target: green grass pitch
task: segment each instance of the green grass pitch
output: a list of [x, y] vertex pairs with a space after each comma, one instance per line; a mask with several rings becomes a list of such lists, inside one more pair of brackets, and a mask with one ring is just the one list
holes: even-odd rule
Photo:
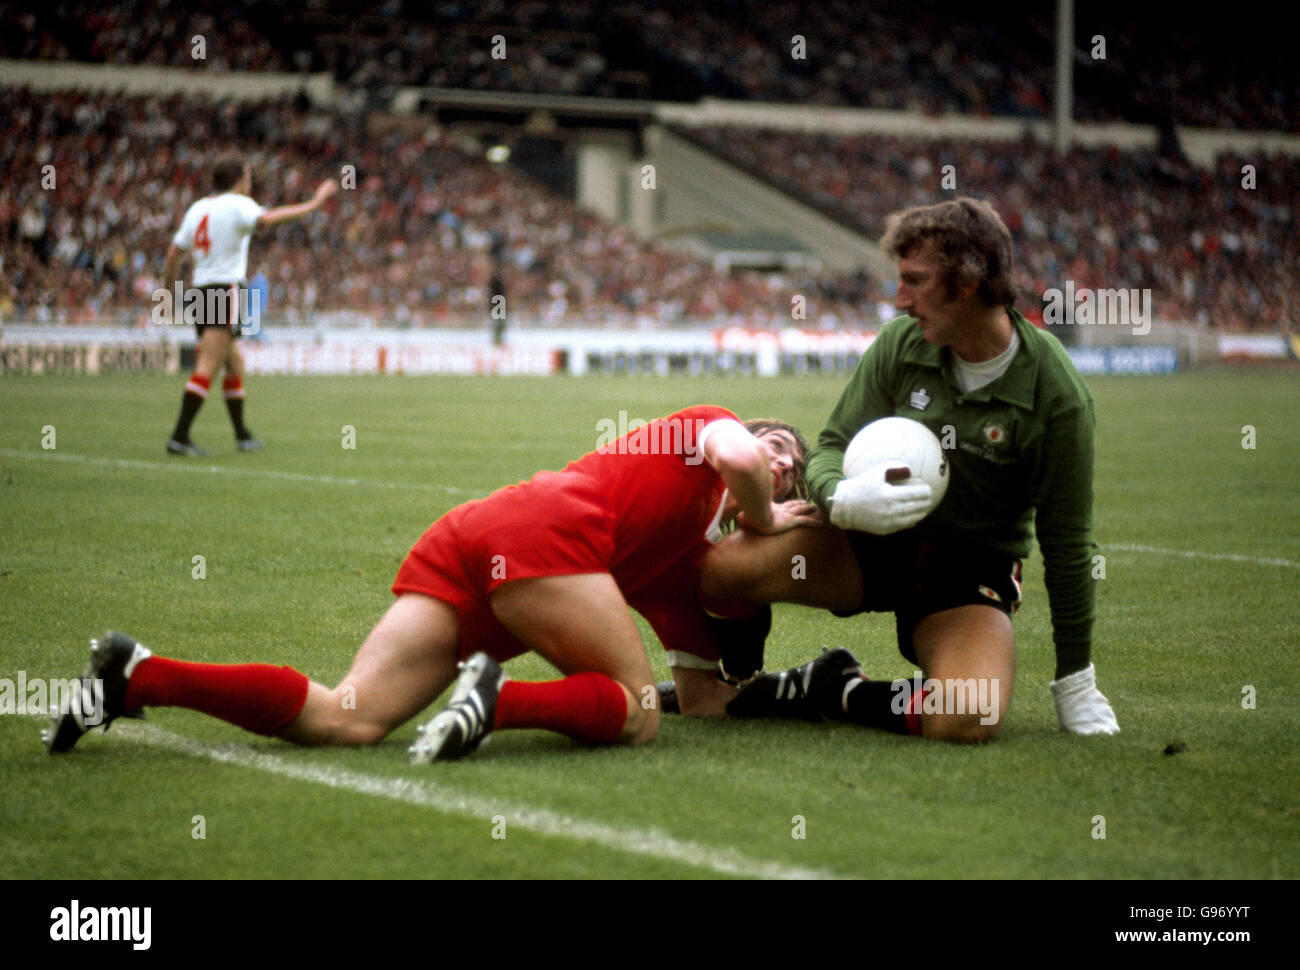
[[[165, 708], [85, 738], [68, 757], [47, 757], [33, 716], [0, 716], [0, 875], [8, 878], [451, 877], [695, 877], [785, 875], [935, 878], [1295, 878], [1300, 876], [1300, 685], [1300, 391], [1294, 371], [1210, 370], [1172, 377], [1092, 379], [1098, 405], [1096, 535], [1106, 557], [1093, 659], [1123, 729], [1116, 737], [1074, 738], [1059, 733], [1047, 685], [1053, 671], [1047, 603], [1037, 553], [1026, 564], [1026, 603], [1015, 620], [1020, 649], [1015, 698], [1001, 736], [987, 747], [947, 747], [849, 726], [666, 719], [657, 742], [638, 749], [586, 750], [546, 732], [504, 732], [466, 762], [413, 768], [405, 758], [417, 721], [372, 750], [303, 750], [189, 712]], [[194, 434], [214, 455], [196, 462], [166, 458], [162, 449], [182, 388], [178, 377], [110, 378], [2, 377], [0, 387], [0, 678], [68, 678], [82, 667], [88, 636], [122, 628], [164, 655], [204, 661], [286, 663], [333, 684], [391, 598], [388, 587], [409, 545], [447, 508], [591, 450], [601, 418], [653, 417], [692, 403], [717, 402], [748, 416], [787, 417], [814, 436], [842, 388], [843, 379], [455, 378], [250, 378], [248, 420], [269, 445], [263, 454], [236, 455], [220, 397], [207, 403]], [[768, 654], [769, 669], [802, 661], [824, 644], [850, 646], [875, 678], [912, 675], [897, 652], [889, 616], [837, 620], [827, 613], [779, 606]], [[506, 668], [523, 680], [552, 676], [544, 662], [526, 655]], [[655, 673], [667, 677], [662, 650], [643, 626]], [[108, 825], [113, 837], [88, 842], [87, 825]], [[194, 556], [204, 556], [206, 579], [193, 579]], [[355, 429], [355, 449], [343, 448], [345, 425]]]

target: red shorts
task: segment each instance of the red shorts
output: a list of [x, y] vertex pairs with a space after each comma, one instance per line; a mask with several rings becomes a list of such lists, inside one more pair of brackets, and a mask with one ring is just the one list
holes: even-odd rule
[[[513, 486], [448, 511], [421, 536], [401, 565], [391, 590], [396, 594], [415, 592], [445, 601], [457, 611], [459, 622], [458, 657], [463, 659], [480, 649], [502, 663], [531, 649], [501, 625], [488, 605], [492, 592], [504, 582], [528, 578], [613, 572], [617, 522], [600, 502], [595, 481], [570, 473], [542, 472], [524, 485]], [[647, 619], [667, 650], [682, 650], [714, 660], [716, 652], [697, 599], [697, 570], [678, 563], [649, 585], [624, 596]]]
[[[659, 588], [632, 598], [629, 604], [648, 621], [666, 651], [680, 651], [708, 660], [718, 661], [722, 657], [707, 623], [707, 615], [699, 603], [698, 583], [697, 579], [686, 588]], [[692, 573], [697, 577], [697, 569]]]

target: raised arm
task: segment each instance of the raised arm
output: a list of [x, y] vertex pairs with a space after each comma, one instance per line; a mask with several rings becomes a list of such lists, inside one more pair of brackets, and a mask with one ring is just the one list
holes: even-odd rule
[[305, 216], [319, 209], [327, 199], [337, 192], [338, 186], [333, 180], [321, 182], [311, 200], [296, 205], [284, 206], [265, 210], [258, 217], [256, 223], [258, 227], [271, 226]]
[[814, 506], [800, 500], [773, 503], [773, 458], [767, 447], [739, 422], [728, 419], [715, 422], [706, 428], [703, 449], [705, 458], [722, 478], [730, 495], [739, 507], [738, 523], [763, 534], [776, 534], [801, 525], [818, 524]]

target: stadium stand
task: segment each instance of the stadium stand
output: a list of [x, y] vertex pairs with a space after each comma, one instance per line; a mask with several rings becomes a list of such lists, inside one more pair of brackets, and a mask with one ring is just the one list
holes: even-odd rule
[[207, 191], [207, 146], [237, 142], [246, 147], [255, 167], [255, 197], [268, 201], [290, 199], [349, 162], [357, 168], [357, 191], [340, 193], [338, 218], [285, 226], [257, 237], [249, 273], [265, 268], [270, 280], [270, 317], [301, 323], [312, 312], [340, 311], [371, 323], [430, 326], [485, 320], [496, 249], [512, 319], [548, 325], [671, 325], [684, 322], [766, 326], [790, 318], [791, 297], [806, 296], [810, 325], [873, 321], [880, 292], [865, 274], [807, 274], [785, 277], [751, 271], [721, 272], [709, 261], [635, 239], [625, 230], [582, 210], [548, 188], [508, 167], [494, 166], [425, 124], [376, 136], [362, 115], [332, 115], [311, 111], [300, 101], [216, 105], [200, 99], [9, 91], [4, 102], [0, 160], [14, 171], [54, 164], [59, 177], [58, 206], [36, 180], [13, 181], [0, 188], [0, 222], [6, 289], [0, 300], [5, 318], [90, 322], [117, 311], [146, 315], [163, 253], [186, 204]]
[[[421, 4], [391, 0], [376, 6], [339, 0], [289, 1], [197, 0], [178, 10], [165, 0], [108, 3], [10, 4], [0, 11], [0, 56], [127, 64], [163, 64], [203, 70], [331, 71], [340, 82], [362, 85], [410, 85], [688, 100], [706, 96], [810, 104], [1041, 118], [1051, 115], [1054, 7], [1020, 0], [992, 8], [945, 1], [918, 6], [898, 0], [825, 0], [811, 17], [802, 5], [786, 2], [757, 4], [731, 0], [660, 0], [656, 4], [616, 3], [607, 7], [587, 0]], [[1085, 120], [1300, 132], [1300, 81], [1281, 35], [1221, 16], [1210, 26], [1203, 13], [1096, 0], [1077, 11], [1075, 116]], [[499, 34], [515, 54], [500, 61], [488, 56], [489, 40]], [[192, 58], [189, 40], [199, 34], [209, 41], [205, 59]], [[794, 57], [793, 38], [804, 38], [805, 57]], [[1105, 57], [1095, 56], [1097, 37], [1105, 38]]]
[[[281, 201], [348, 162], [358, 169], [358, 191], [340, 196], [340, 218], [287, 227], [260, 236], [252, 257], [268, 273], [271, 317], [299, 324], [308, 318], [425, 327], [481, 320], [495, 286], [504, 286], [513, 319], [546, 326], [775, 325], [789, 321], [792, 296], [808, 298], [808, 326], [873, 326], [890, 285], [864, 269], [745, 270], [637, 236], [626, 227], [576, 207], [564, 191], [485, 160], [479, 148], [445, 128], [293, 100], [218, 103], [172, 94], [125, 98], [100, 90], [53, 94], [8, 87], [0, 113], [0, 157], [9, 172], [57, 166], [58, 200], [27, 179], [0, 185], [0, 320], [97, 321], [141, 314], [170, 231], [187, 202], [207, 189], [203, 167], [213, 143], [250, 146], [259, 200]], [[9, 4], [0, 11], [0, 54], [35, 61], [172, 66], [225, 74], [330, 72], [342, 92], [368, 92], [370, 106], [391, 104], [398, 87], [687, 100], [713, 96], [759, 101], [1035, 119], [1047, 114], [1052, 82], [1050, 11], [1014, 2], [998, 15], [943, 3], [919, 13], [899, 0], [862, 5], [829, 0], [812, 20], [798, 4], [671, 0], [656, 4], [399, 2], [200, 0], [181, 9], [165, 0]], [[921, 140], [873, 134], [834, 135], [713, 126], [674, 132], [866, 237], [878, 237], [887, 211], [953, 195], [935, 189], [939, 167], [954, 164], [961, 193], [990, 198], [1005, 214], [1020, 250], [1020, 286], [1029, 299], [1058, 283], [1151, 288], [1157, 316], [1230, 330], [1290, 331], [1300, 266], [1295, 222], [1297, 155], [1219, 154], [1209, 168], [1190, 165], [1168, 138], [1156, 149], [1077, 147], [1063, 157], [1036, 141]], [[1145, 121], [1168, 133], [1173, 123], [1300, 132], [1300, 84], [1274, 42], [1260, 37], [1249, 64], [1229, 55], [1242, 42], [1232, 28], [1201, 38], [1193, 16], [1171, 25], [1108, 1], [1092, 5], [1076, 24], [1076, 114], [1079, 119]], [[761, 237], [780, 248], [772, 226], [718, 226], [696, 233], [718, 243]], [[1089, 40], [1097, 30], [1107, 37], [1107, 57], [1088, 57]], [[1260, 170], [1257, 189], [1238, 191], [1247, 164]], [[502, 61], [487, 53], [498, 34], [512, 53]], [[204, 59], [191, 56], [195, 35], [209, 41]], [[807, 59], [791, 56], [795, 36], [806, 40]]]
[[[843, 137], [733, 128], [695, 130], [694, 139], [812, 204], [851, 219], [873, 238], [883, 233], [885, 215], [899, 208], [966, 194], [993, 200], [1011, 228], [1019, 257], [1017, 283], [1028, 297], [1070, 278], [1080, 287], [1149, 288], [1160, 317], [1215, 325], [1228, 330], [1279, 329], [1300, 303], [1300, 241], [1293, 228], [1300, 161], [1283, 156], [1247, 159], [1222, 154], [1211, 172], [1174, 162], [1156, 152], [1076, 148], [1063, 158], [1030, 138], [1014, 142], [925, 141], [877, 136]], [[1242, 168], [1249, 160], [1264, 174], [1253, 191], [1241, 192]], [[959, 191], [936, 192], [944, 165], [953, 165]], [[1205, 223], [1205, 211], [1217, 213], [1212, 226]]]

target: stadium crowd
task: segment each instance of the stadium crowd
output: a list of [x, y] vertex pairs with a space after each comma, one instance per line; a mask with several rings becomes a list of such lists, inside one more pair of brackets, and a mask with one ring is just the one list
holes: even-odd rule
[[[46, 191], [40, 178], [10, 180], [0, 190], [0, 314], [5, 318], [88, 320], [147, 310], [170, 233], [187, 203], [207, 191], [208, 144], [254, 144], [255, 197], [266, 204], [296, 197], [317, 180], [354, 165], [357, 191], [341, 193], [335, 218], [279, 228], [258, 236], [251, 269], [269, 277], [268, 313], [295, 323], [315, 312], [346, 311], [359, 318], [418, 327], [483, 319], [496, 289], [504, 289], [510, 317], [551, 325], [669, 325], [686, 321], [762, 327], [789, 322], [792, 296], [808, 298], [807, 326], [872, 326], [886, 293], [865, 274], [724, 272], [706, 260], [635, 238], [509, 167], [492, 165], [437, 131], [372, 135], [361, 116], [325, 115], [292, 101], [208, 108], [206, 101], [10, 91], [0, 112], [0, 159], [9, 171], [41, 172], [52, 164], [56, 188]], [[1151, 288], [1156, 317], [1240, 330], [1284, 329], [1300, 302], [1300, 239], [1292, 229], [1300, 163], [1286, 158], [1221, 158], [1213, 173], [1174, 164], [1152, 153], [1078, 149], [1062, 160], [1032, 141], [1008, 143], [924, 142], [873, 136], [835, 137], [727, 128], [696, 131], [690, 136], [785, 189], [879, 237], [887, 212], [962, 193], [994, 200], [1013, 232], [1026, 307], [1049, 287]], [[952, 164], [958, 192], [939, 190], [942, 166]], [[1256, 164], [1257, 188], [1242, 189], [1242, 169]]]
[[[433, 326], [487, 319], [496, 276], [503, 285], [510, 317], [544, 324], [659, 325], [685, 321], [754, 326], [789, 324], [795, 294], [807, 299], [807, 327], [873, 323], [882, 294], [866, 274], [778, 274], [718, 270], [712, 262], [637, 239], [625, 230], [582, 210], [535, 180], [469, 152], [439, 131], [374, 133], [362, 116], [315, 114], [294, 100], [214, 107], [204, 99], [7, 91], [0, 110], [0, 165], [32, 176], [0, 184], [0, 318], [86, 322], [124, 311], [146, 318], [166, 247], [186, 205], [209, 191], [210, 145], [246, 145], [254, 170], [254, 198], [266, 205], [297, 199], [321, 178], [342, 177], [345, 164], [355, 166], [355, 190], [340, 192], [334, 216], [260, 232], [252, 247], [249, 275], [261, 270], [269, 280], [268, 311], [274, 318], [298, 323], [314, 311], [344, 311], [385, 324]], [[43, 188], [47, 164], [54, 187]]]
[[[932, 141], [874, 136], [831, 136], [716, 127], [686, 134], [723, 156], [821, 208], [848, 218], [874, 238], [883, 234], [885, 215], [902, 207], [932, 203], [961, 193], [993, 201], [1010, 228], [1016, 245], [1019, 287], [1027, 299], [1073, 279], [1076, 288], [1150, 288], [1157, 318], [1198, 322], [1232, 330], [1273, 330], [1289, 325], [1300, 305], [1300, 237], [1294, 229], [1300, 160], [1280, 155], [1269, 157], [1220, 156], [1212, 172], [1170, 161], [1154, 152], [1078, 148], [1062, 158], [1030, 139], [1013, 142]], [[957, 190], [940, 190], [946, 165], [952, 165]], [[1246, 165], [1254, 166], [1254, 188], [1244, 187]]]
[[[1015, 2], [998, 8], [951, 3], [916, 5], [900, 0], [825, 0], [812, 16], [797, 2], [747, 3], [736, 0], [660, 0], [656, 4], [487, 0], [472, 4], [453, 0], [427, 5], [391, 0], [369, 7], [340, 0], [194, 0], [180, 8], [166, 0], [50, 3], [16, 3], [0, 8], [0, 56], [182, 66], [213, 70], [331, 71], [339, 81], [361, 85], [424, 85], [512, 91], [692, 99], [707, 96], [801, 103], [1047, 118], [1053, 91], [1054, 6]], [[1191, 13], [1175, 18], [1109, 0], [1076, 11], [1075, 114], [1080, 119], [1300, 132], [1300, 81], [1288, 53], [1262, 24], [1204, 23]], [[507, 44], [505, 60], [490, 56], [491, 38], [500, 34]], [[198, 34], [206, 39], [205, 58], [194, 58], [190, 41]], [[795, 54], [795, 37], [804, 38], [803, 57]], [[1104, 38], [1105, 57], [1094, 40]]]
[[[788, 321], [792, 296], [807, 296], [810, 326], [871, 326], [888, 294], [865, 274], [723, 272], [708, 261], [638, 240], [512, 169], [494, 164], [435, 130], [372, 132], [363, 115], [324, 115], [294, 101], [217, 107], [172, 96], [126, 99], [83, 93], [48, 96], [10, 89], [0, 107], [1, 157], [10, 172], [56, 171], [57, 190], [27, 178], [0, 185], [0, 318], [86, 319], [140, 309], [178, 214], [206, 185], [211, 144], [254, 144], [255, 198], [275, 204], [348, 163], [358, 172], [356, 190], [339, 196], [336, 217], [260, 234], [252, 259], [269, 278], [269, 311], [291, 322], [328, 310], [419, 327], [478, 317], [502, 288], [512, 315], [546, 323], [670, 324], [685, 321], [765, 326]], [[419, 85], [626, 97], [731, 97], [769, 101], [1041, 117], [1050, 111], [1052, 13], [1015, 2], [999, 14], [943, 4], [918, 11], [901, 0], [826, 0], [813, 19], [796, 3], [749, 4], [734, 0], [666, 0], [652, 5], [588, 0], [354, 4], [345, 0], [198, 0], [180, 7], [167, 0], [62, 0], [0, 7], [0, 56], [184, 67], [225, 71], [327, 71], [356, 88]], [[1031, 141], [980, 144], [712, 129], [688, 134], [758, 176], [877, 237], [887, 212], [964, 193], [989, 198], [1002, 211], [1019, 247], [1019, 285], [1027, 298], [1069, 279], [1079, 287], [1151, 288], [1156, 316], [1240, 330], [1285, 328], [1298, 304], [1300, 248], [1292, 225], [1300, 164], [1285, 157], [1220, 159], [1205, 172], [1150, 152], [1076, 149], [1063, 159]], [[1265, 41], [1251, 61], [1211, 55], [1194, 22], [1123, 16], [1122, 5], [1108, 0], [1077, 14], [1076, 116], [1300, 131], [1300, 82]], [[1105, 60], [1087, 57], [1090, 36], [1108, 40]], [[940, 190], [940, 170], [955, 166], [957, 192]], [[504, 60], [488, 52], [497, 33], [508, 46]], [[1246, 164], [1257, 169], [1257, 188], [1241, 187]], [[204, 58], [193, 57], [193, 38], [205, 38]]]

